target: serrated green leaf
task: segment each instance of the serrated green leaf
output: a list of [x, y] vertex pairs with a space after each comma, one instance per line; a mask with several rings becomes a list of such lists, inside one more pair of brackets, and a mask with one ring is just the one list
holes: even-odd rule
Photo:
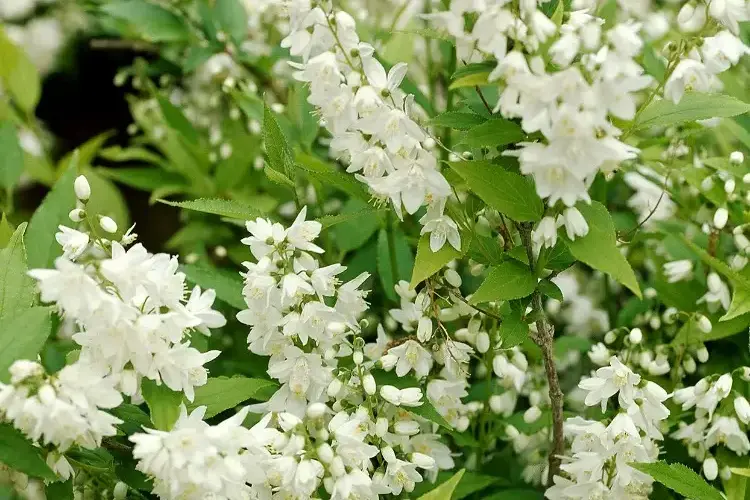
[[8, 424], [2, 423], [0, 426], [0, 461], [11, 468], [30, 476], [52, 481], [58, 478], [47, 465], [41, 454], [41, 450], [35, 446], [23, 436], [23, 434]]
[[677, 105], [668, 99], [659, 100], [651, 102], [639, 115], [634, 125], [634, 129], [643, 129], [651, 127], [665, 127], [691, 121], [707, 119], [717, 117], [731, 117], [743, 114], [750, 111], [750, 105], [728, 95], [687, 92]]
[[0, 249], [5, 248], [10, 241], [15, 231], [15, 228], [9, 222], [4, 212], [0, 218]]
[[[26, 229], [26, 223], [22, 223], [16, 230], [11, 237], [7, 245], [0, 252], [0, 324], [5, 323], [15, 316], [26, 311], [32, 306], [36, 292], [34, 280], [27, 275], [28, 269], [27, 264], [26, 251], [23, 240], [23, 236]], [[4, 332], [0, 332], [1, 337]]]
[[364, 217], [376, 219], [379, 215], [385, 214], [386, 210], [384, 209], [376, 209], [369, 207], [371, 208], [363, 208], [359, 210], [346, 213], [342, 213], [334, 215], [327, 215], [320, 218], [318, 220], [321, 224], [323, 229], [326, 229], [338, 226], [338, 225], [357, 221]]
[[446, 127], [458, 130], [468, 130], [487, 121], [487, 118], [473, 113], [466, 112], [448, 111], [431, 118], [430, 124], [435, 127]]
[[182, 401], [182, 393], [173, 391], [163, 384], [158, 385], [152, 380], [144, 378], [142, 382], [141, 391], [150, 411], [150, 417], [155, 429], [167, 431], [170, 430], [180, 415], [180, 408]]
[[24, 159], [23, 152], [20, 146], [15, 126], [9, 121], [2, 121], [0, 124], [0, 186], [10, 190], [18, 183], [24, 168]]
[[431, 491], [420, 496], [418, 500], [449, 500], [452, 498], [455, 491], [465, 472], [465, 469], [460, 469], [454, 476]]
[[485, 147], [494, 148], [519, 142], [525, 137], [525, 133], [517, 123], [508, 120], [496, 118], [488, 120], [483, 123], [472, 128], [467, 132], [462, 142], [471, 148], [480, 148]]
[[213, 268], [205, 266], [193, 264], [184, 264], [180, 268], [185, 274], [188, 280], [198, 285], [204, 289], [213, 289], [216, 293], [217, 298], [225, 302], [236, 309], [245, 309], [246, 305], [242, 293], [243, 283], [239, 273], [223, 269]]
[[187, 23], [175, 14], [168, 10], [153, 3], [143, 0], [123, 0], [105, 3], [101, 8], [102, 12], [110, 16], [126, 23], [137, 33], [141, 35], [147, 40], [155, 42], [174, 42], [187, 41], [190, 37]]
[[263, 139], [268, 160], [268, 166], [272, 169], [285, 175], [290, 180], [294, 178], [294, 154], [288, 141], [280, 127], [274, 114], [268, 106], [264, 103], [263, 126]]
[[192, 403], [185, 403], [189, 412], [200, 406], [206, 406], [207, 408], [204, 418], [210, 418], [224, 411], [234, 407], [250, 399], [261, 401], [267, 400], [278, 389], [278, 385], [275, 381], [236, 376], [231, 378], [224, 377], [209, 378], [206, 384], [195, 388], [195, 397]]
[[449, 87], [449, 90], [454, 90], [459, 88], [486, 85], [488, 82], [488, 78], [492, 70], [496, 65], [492, 62], [484, 62], [480, 63], [474, 63], [466, 65], [458, 69], [451, 77], [452, 82]]
[[630, 463], [632, 467], [652, 477], [657, 481], [672, 490], [688, 498], [695, 500], [723, 500], [721, 493], [710, 485], [700, 476], [696, 472], [682, 464], [678, 463], [668, 464], [665, 462], [661, 461], [652, 463]]
[[320, 182], [325, 187], [333, 187], [365, 202], [369, 202], [370, 196], [363, 184], [350, 175], [337, 171], [333, 166], [310, 155], [299, 153], [296, 158], [298, 163], [298, 168], [303, 170], [314, 179]]
[[61, 247], [54, 238], [59, 225], [69, 223], [68, 214], [75, 206], [76, 199], [73, 187], [73, 183], [77, 173], [75, 161], [58, 180], [31, 218], [25, 236], [28, 267], [32, 269], [37, 268], [53, 268], [55, 258], [62, 254]]
[[119, 406], [107, 411], [124, 422], [117, 425], [125, 434], [129, 435], [134, 433], [143, 432], [143, 428], [151, 428], [151, 421], [149, 415], [147, 414], [137, 406], [129, 403], [124, 403]]
[[501, 342], [500, 347], [503, 349], [509, 349], [523, 343], [528, 337], [530, 326], [521, 318], [520, 314], [513, 313], [504, 317], [498, 329], [499, 338]]
[[460, 257], [467, 252], [472, 242], [469, 234], [461, 234], [461, 252], [458, 251], [446, 241], [441, 249], [434, 253], [430, 247], [430, 235], [426, 234], [421, 236], [418, 243], [416, 256], [411, 278], [410, 283], [411, 288], [415, 288], [417, 285], [442, 269], [451, 261]]
[[617, 246], [615, 229], [611, 218], [606, 208], [594, 200], [591, 204], [579, 203], [577, 206], [589, 226], [589, 233], [584, 237], [580, 237], [572, 241], [563, 236], [570, 251], [573, 256], [593, 268], [608, 274], [631, 290], [636, 295], [640, 298], [642, 294], [635, 275], [630, 265]]
[[38, 71], [25, 52], [10, 40], [0, 25], [0, 82], [15, 103], [26, 113], [32, 114], [41, 94], [41, 85]]
[[251, 207], [240, 201], [215, 198], [214, 199], [200, 198], [200, 199], [176, 202], [165, 200], [157, 200], [160, 202], [171, 206], [199, 212], [218, 215], [224, 217], [246, 221], [253, 221], [259, 217], [264, 217], [265, 215], [261, 210]]
[[544, 209], [542, 201], [537, 194], [532, 181], [524, 176], [504, 170], [502, 166], [493, 164], [486, 161], [465, 161], [461, 162], [450, 162], [450, 167], [460, 175], [467, 183], [472, 191], [478, 195], [484, 202], [516, 221], [537, 221], [541, 219]]
[[478, 304], [483, 302], [509, 300], [517, 299], [525, 297], [534, 292], [537, 284], [537, 279], [528, 267], [515, 260], [508, 260], [496, 266], [492, 267], [484, 281], [472, 296], [470, 302], [473, 304]]
[[7, 383], [10, 378], [8, 370], [15, 361], [23, 359], [28, 360], [35, 360], [44, 345], [52, 330], [52, 307], [32, 307], [14, 316], [10, 319], [0, 322], [0, 382]]

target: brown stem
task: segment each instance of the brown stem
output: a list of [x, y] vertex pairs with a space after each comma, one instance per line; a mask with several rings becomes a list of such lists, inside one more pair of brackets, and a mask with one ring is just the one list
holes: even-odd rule
[[[550, 324], [544, 312], [541, 295], [536, 290], [532, 296], [532, 308], [537, 317], [536, 324], [537, 332], [531, 339], [540, 347], [543, 357], [549, 390], [553, 421], [553, 440], [548, 459], [549, 463], [548, 485], [553, 485], [553, 477], [559, 473], [561, 462], [561, 457], [564, 452], [563, 417], [563, 401], [564, 395], [561, 389], [555, 364], [553, 348], [554, 338], [554, 326]], [[518, 228], [522, 242], [526, 250], [531, 269], [534, 271], [535, 263], [531, 240], [531, 224], [519, 224]]]

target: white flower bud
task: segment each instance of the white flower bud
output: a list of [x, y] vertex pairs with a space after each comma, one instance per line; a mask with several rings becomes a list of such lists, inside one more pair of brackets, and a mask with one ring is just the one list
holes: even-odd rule
[[712, 326], [711, 322], [706, 316], [702, 315], [698, 315], [698, 326], [700, 330], [704, 333], [709, 334], [712, 330]]
[[78, 222], [82, 221], [85, 217], [85, 212], [83, 209], [77, 208], [72, 210], [69, 213], [69, 219], [74, 222]]
[[726, 225], [728, 218], [729, 214], [727, 209], [723, 207], [719, 207], [714, 214], [713, 219], [713, 225], [718, 229], [723, 229]]
[[725, 466], [720, 469], [719, 474], [721, 478], [725, 481], [726, 481], [730, 480], [732, 476], [732, 472], [730, 467], [729, 466]]
[[683, 5], [678, 14], [677, 19], [677, 23], [681, 31], [686, 32], [695, 32], [699, 31], [706, 21], [706, 7], [702, 4], [698, 5], [694, 2], [690, 2]]
[[334, 453], [331, 447], [328, 443], [323, 443], [318, 447], [317, 451], [318, 457], [322, 463], [326, 464], [330, 463], [334, 458]]
[[397, 388], [393, 386], [389, 385], [385, 385], [380, 387], [380, 393], [381, 397], [390, 403], [397, 406], [401, 405], [401, 391]]
[[692, 374], [696, 372], [697, 366], [695, 361], [692, 356], [686, 355], [684, 361], [683, 359], [682, 365], [684, 369], [687, 374]]
[[699, 362], [701, 363], [705, 363], [708, 361], [709, 357], [709, 352], [705, 346], [701, 346], [696, 352], [696, 356]]
[[743, 183], [748, 184], [750, 184], [750, 173], [743, 175]]
[[710, 190], [713, 188], [714, 184], [713, 178], [710, 176], [707, 177], [702, 180], [701, 185], [701, 190], [705, 192]]
[[469, 417], [465, 416], [461, 416], [456, 424], [455, 428], [458, 432], [462, 432], [466, 431], [470, 423]]
[[342, 458], [339, 456], [335, 456], [329, 465], [329, 469], [332, 475], [336, 477], [340, 477], [346, 473], [345, 467]]
[[734, 179], [730, 178], [725, 182], [724, 186], [724, 190], [726, 194], [730, 194], [734, 192], [736, 187], [736, 183]]
[[362, 364], [364, 360], [363, 352], [361, 351], [355, 351], [353, 354], [353, 359], [354, 363], [358, 366]]
[[539, 391], [535, 390], [530, 392], [529, 396], [529, 400], [530, 404], [534, 406], [538, 406], [542, 403], [543, 399], [542, 393]]
[[452, 287], [459, 288], [462, 284], [462, 280], [459, 274], [455, 270], [451, 269], [447, 269], [444, 274], [445, 279]]
[[116, 233], [118, 228], [116, 222], [111, 218], [106, 216], [102, 216], [99, 220], [99, 224], [102, 229], [106, 232], [111, 234]]
[[610, 344], [614, 343], [617, 339], [617, 335], [614, 331], [610, 331], [605, 334], [604, 341], [606, 344]]
[[656, 298], [657, 294], [657, 292], [654, 288], [650, 287], [649, 287], [644, 290], [644, 297], [648, 299], [652, 299]]
[[53, 404], [56, 400], [56, 393], [52, 386], [45, 384], [38, 390], [38, 394], [39, 399], [43, 404], [48, 405]]
[[738, 165], [743, 163], [744, 161], [744, 154], [740, 151], [733, 151], [730, 155], [729, 159], [732, 164]]
[[433, 328], [431, 318], [424, 316], [419, 319], [417, 329], [417, 337], [420, 342], [425, 343], [431, 339], [433, 335]]
[[528, 424], [532, 423], [539, 419], [542, 413], [540, 409], [536, 406], [532, 406], [527, 409], [524, 413], [523, 417], [524, 421]]
[[420, 406], [424, 403], [421, 402], [422, 396], [421, 389], [417, 388], [408, 388], [400, 390], [401, 405], [411, 407]]
[[409, 436], [418, 434], [420, 429], [419, 430], [419, 425], [416, 421], [412, 420], [400, 420], [395, 422], [393, 426], [396, 434]]
[[325, 404], [318, 402], [314, 403], [311, 403], [308, 407], [306, 412], [307, 416], [311, 419], [317, 419], [326, 414], [327, 408]]
[[436, 467], [436, 463], [434, 459], [428, 455], [417, 452], [411, 454], [410, 459], [411, 463], [412, 463], [418, 467], [425, 469], [432, 469]]
[[633, 328], [630, 332], [628, 337], [631, 343], [636, 345], [641, 343], [643, 339], [643, 334], [640, 328]]
[[302, 423], [301, 419], [290, 413], [284, 412], [277, 415], [279, 425], [283, 430], [287, 432], [292, 430], [298, 425]]
[[328, 386], [327, 391], [328, 396], [333, 398], [337, 396], [341, 390], [343, 386], [342, 382], [338, 378], [334, 378]]
[[388, 431], [389, 423], [387, 419], [383, 417], [379, 417], [376, 422], [375, 427], [375, 432], [376, 436], [380, 437], [384, 437]]
[[228, 254], [227, 248], [221, 245], [219, 245], [214, 248], [214, 255], [219, 258], [225, 258]]
[[91, 189], [89, 183], [87, 179], [84, 175], [79, 175], [74, 182], [74, 189], [76, 196], [80, 201], [84, 202], [88, 201], [91, 195]]
[[123, 500], [127, 497], [128, 487], [124, 482], [118, 481], [113, 489], [113, 496], [115, 500]]
[[740, 370], [742, 370], [740, 376], [743, 381], [750, 381], [750, 367], [745, 366]]
[[750, 404], [746, 398], [742, 396], [740, 396], [734, 399], [734, 408], [738, 418], [745, 424], [750, 423]]
[[399, 360], [398, 356], [391, 354], [384, 354], [380, 359], [380, 363], [382, 367], [385, 371], [390, 371], [395, 367]]
[[368, 395], [372, 395], [376, 393], [377, 387], [376, 382], [372, 374], [368, 373], [363, 378], [362, 384], [365, 391]]
[[703, 463], [703, 472], [706, 478], [711, 481], [717, 478], [718, 474], [718, 466], [717, 461], [712, 457], [708, 457]]
[[477, 334], [475, 344], [478, 352], [484, 354], [489, 350], [490, 344], [490, 340], [489, 336], [487, 332], [482, 331]]

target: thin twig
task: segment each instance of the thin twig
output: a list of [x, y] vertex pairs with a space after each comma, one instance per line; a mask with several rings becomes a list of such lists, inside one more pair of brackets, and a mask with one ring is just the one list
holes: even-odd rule
[[92, 49], [105, 50], [125, 50], [138, 52], [155, 53], [159, 53], [159, 47], [153, 44], [147, 42], [136, 40], [110, 39], [93, 39], [88, 43]]
[[474, 87], [484, 105], [488, 111], [490, 115], [494, 114], [492, 109], [489, 105], [481, 90], [479, 86], [478, 85]]

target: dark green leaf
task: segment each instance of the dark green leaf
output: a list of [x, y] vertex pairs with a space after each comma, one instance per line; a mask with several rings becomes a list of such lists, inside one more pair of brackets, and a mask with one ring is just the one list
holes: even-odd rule
[[414, 265], [414, 259], [411, 248], [406, 240], [404, 233], [399, 229], [395, 227], [389, 231], [385, 229], [381, 229], [378, 236], [377, 247], [377, 267], [379, 276], [386, 295], [392, 300], [396, 300], [397, 298], [394, 287], [400, 280], [408, 280], [411, 271]]
[[244, 42], [248, 36], [248, 17], [247, 12], [239, 0], [216, 0], [214, 7], [214, 14], [215, 18], [222, 30], [226, 33], [238, 44]]
[[241, 310], [247, 308], [242, 293], [243, 283], [239, 273], [232, 271], [193, 264], [183, 264], [180, 269], [186, 274], [188, 280], [198, 285], [204, 289], [214, 289], [218, 298], [233, 307]]
[[272, 169], [283, 174], [290, 179], [294, 179], [294, 155], [292, 150], [272, 111], [268, 106], [264, 104], [263, 127], [263, 139], [268, 159], [268, 166]]
[[[378, 229], [380, 225], [380, 219], [374, 216], [373, 210], [369, 208], [367, 204], [357, 199], [352, 198], [346, 202], [339, 217], [355, 216], [350, 219], [339, 222], [333, 230], [336, 237], [336, 243], [339, 249], [343, 252], [347, 252], [359, 248], [367, 242]], [[360, 217], [363, 213], [367, 217]]]
[[338, 171], [330, 164], [322, 161], [313, 156], [305, 154], [298, 154], [296, 158], [298, 162], [298, 167], [305, 171], [314, 179], [318, 181], [325, 187], [332, 187], [342, 191], [365, 202], [369, 201], [370, 196], [362, 183], [357, 180], [352, 176]]
[[157, 99], [164, 118], [168, 126], [177, 132], [179, 136], [187, 140], [191, 144], [196, 146], [199, 142], [199, 134], [192, 124], [185, 116], [181, 110], [164, 97], [158, 95]]
[[528, 337], [529, 329], [529, 325], [522, 319], [520, 314], [513, 313], [504, 317], [503, 320], [498, 329], [499, 336], [501, 343], [500, 345], [502, 349], [509, 349], [523, 343]]
[[8, 424], [2, 423], [0, 426], [0, 461], [10, 467], [30, 476], [41, 478], [47, 480], [55, 480], [56, 476], [47, 465], [41, 454], [41, 450], [35, 446], [24, 437], [22, 433]]
[[433, 127], [446, 127], [459, 130], [468, 130], [483, 123], [488, 119], [484, 117], [473, 113], [450, 111], [437, 115], [430, 122]]

